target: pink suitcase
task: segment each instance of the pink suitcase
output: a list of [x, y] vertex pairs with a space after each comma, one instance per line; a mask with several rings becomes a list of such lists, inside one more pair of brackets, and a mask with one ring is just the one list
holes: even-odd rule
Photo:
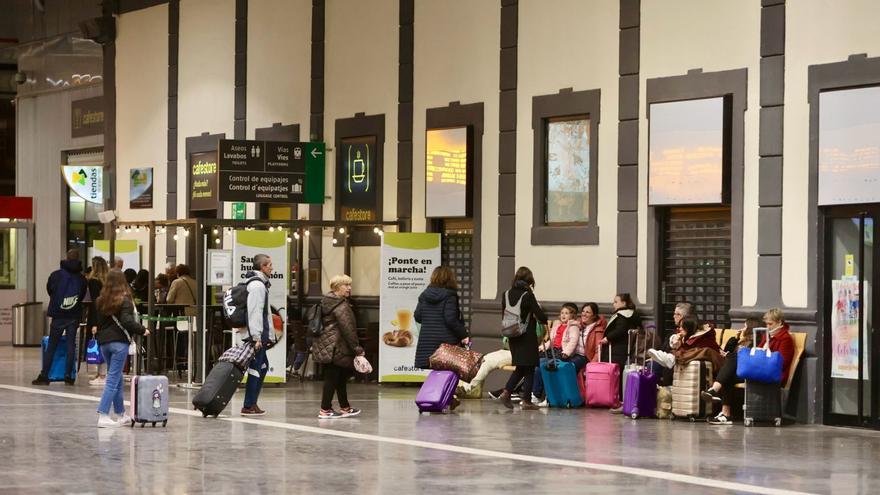
[[415, 401], [420, 413], [425, 412], [447, 412], [460, 378], [455, 372], [442, 370], [434, 370], [429, 373], [418, 393]]
[[609, 362], [591, 362], [586, 365], [586, 402], [588, 407], [598, 407], [615, 408], [620, 406], [619, 398], [620, 376], [620, 369], [618, 364]]

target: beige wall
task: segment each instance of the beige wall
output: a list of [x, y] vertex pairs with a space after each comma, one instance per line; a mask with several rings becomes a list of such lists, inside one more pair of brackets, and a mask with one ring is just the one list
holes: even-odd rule
[[808, 273], [816, 268], [808, 264], [808, 212], [814, 205], [808, 204], [809, 115], [808, 94], [808, 65], [845, 61], [850, 54], [867, 53], [869, 57], [880, 56], [880, 39], [877, 35], [876, 21], [880, 16], [880, 3], [869, 0], [811, 0], [797, 3], [797, 8], [786, 8], [785, 99], [784, 136], [783, 243], [782, 286], [784, 303], [788, 306], [803, 307], [816, 301], [807, 301]]
[[482, 140], [482, 188], [481, 261], [481, 285], [478, 295], [483, 298], [494, 299], [496, 290], [498, 219], [497, 195], [498, 187], [498, 133], [500, 3], [492, 1], [475, 2], [464, 0], [453, 0], [441, 2], [418, 1], [415, 6], [414, 50], [413, 185], [412, 231], [424, 231], [426, 225], [424, 200], [425, 196], [425, 153], [426, 109], [446, 106], [454, 100], [464, 104], [484, 102], [484, 132]]
[[[539, 280], [536, 290], [541, 299], [556, 301], [568, 300], [610, 302], [616, 288], [617, 192], [618, 58], [618, 28], [619, 8], [616, 3], [599, 0], [565, 0], [548, 9], [545, 2], [533, 1], [522, 2], [519, 7], [520, 22], [518, 47], [517, 198], [516, 264], [529, 266]], [[540, 95], [553, 94], [566, 87], [572, 87], [574, 91], [601, 89], [598, 159], [598, 184], [590, 187], [598, 196], [597, 220], [600, 231], [600, 244], [593, 246], [531, 246], [531, 233], [533, 205], [533, 160], [532, 97]], [[576, 270], [579, 276], [560, 279], [560, 275]]]
[[[168, 116], [168, 5], [160, 5], [118, 17], [118, 35], [116, 43], [117, 113], [116, 123], [117, 141], [116, 205], [119, 219], [124, 221], [157, 220], [166, 218], [167, 164], [167, 138]], [[129, 209], [130, 169], [143, 167], [153, 167], [153, 209]], [[148, 237], [145, 229], [139, 234], [121, 232], [118, 237], [122, 239], [137, 239], [143, 249], [143, 266], [148, 264]], [[166, 246], [163, 238], [157, 238], [157, 267], [163, 267]]]
[[[273, 123], [300, 124], [300, 141], [309, 141], [311, 61], [311, 14], [312, 2], [308, 0], [261, 0], [248, 3], [247, 87], [247, 139], [255, 139], [255, 128], [270, 127]], [[307, 214], [307, 205], [299, 206], [297, 217]]]
[[[335, 147], [335, 120], [343, 118], [350, 118], [361, 111], [368, 115], [385, 114], [385, 135], [383, 171], [383, 217], [394, 221], [397, 216], [397, 121], [399, 26], [399, 2], [395, 0], [380, 0], [369, 2], [351, 2], [343, 0], [329, 0], [326, 5], [325, 18], [325, 103], [324, 125], [325, 139], [330, 149]], [[379, 295], [379, 282], [378, 266], [380, 258], [379, 247], [361, 247], [352, 250], [353, 292], [358, 295]], [[325, 231], [323, 239], [322, 288], [329, 290], [329, 278], [343, 271], [344, 249], [332, 246], [330, 231]], [[336, 152], [330, 152], [327, 157], [326, 192], [328, 196], [335, 196], [335, 174]], [[323, 219], [330, 220], [335, 217], [335, 197], [324, 203]]]
[[647, 266], [647, 207], [648, 123], [646, 117], [646, 79], [683, 75], [690, 69], [701, 68], [706, 72], [744, 68], [748, 69], [747, 109], [744, 116], [744, 145], [743, 250], [743, 305], [754, 304], [757, 296], [758, 135], [760, 72], [760, 2], [735, 2], [696, 0], [679, 0], [671, 1], [649, 0], [641, 3], [640, 74], [640, 105], [639, 156], [640, 168], [639, 205], [638, 296], [641, 301], [645, 301], [648, 270], [653, 268]]

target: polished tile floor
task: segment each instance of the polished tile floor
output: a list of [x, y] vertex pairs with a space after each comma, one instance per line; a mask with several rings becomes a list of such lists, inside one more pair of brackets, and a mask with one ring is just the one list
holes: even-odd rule
[[880, 434], [871, 431], [799, 425], [776, 428], [715, 427], [705, 424], [649, 420], [635, 421], [598, 410], [507, 411], [491, 400], [468, 401], [452, 415], [419, 415], [412, 402], [416, 388], [352, 384], [349, 388], [352, 403], [364, 411], [358, 418], [325, 422], [316, 420], [321, 383], [294, 383], [264, 390], [260, 405], [270, 413], [256, 420], [238, 417], [243, 391], [238, 392], [225, 418], [203, 419], [188, 408], [192, 392], [174, 389], [171, 417], [167, 428], [100, 430], [95, 428], [98, 388], [87, 385], [83, 376], [76, 386], [31, 387], [30, 382], [38, 369], [38, 350], [0, 347], [0, 493], [144, 493], [167, 494], [200, 493], [392, 493], [396, 495], [446, 493], [827, 493], [880, 493]]

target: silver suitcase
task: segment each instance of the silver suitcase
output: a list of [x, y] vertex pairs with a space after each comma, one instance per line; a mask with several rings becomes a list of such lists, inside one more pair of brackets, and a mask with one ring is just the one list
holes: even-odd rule
[[169, 407], [168, 402], [169, 385], [167, 376], [140, 375], [132, 377], [131, 384], [132, 418], [133, 418], [132, 427], [139, 422], [143, 428], [149, 422], [154, 428], [158, 422], [164, 427], [167, 423]]

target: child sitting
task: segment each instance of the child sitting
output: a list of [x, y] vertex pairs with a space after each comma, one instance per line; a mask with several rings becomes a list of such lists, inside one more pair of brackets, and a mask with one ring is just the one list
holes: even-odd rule
[[[699, 353], [691, 352], [700, 349], [712, 349], [712, 361], [721, 363], [720, 347], [717, 342], [714, 325], [709, 322], [700, 326], [696, 317], [689, 315], [681, 320], [679, 328], [669, 339], [669, 348], [673, 351], [669, 353], [656, 349], [649, 349], [648, 353], [654, 361], [666, 368], [673, 368], [678, 360], [680, 365], [690, 361]], [[718, 359], [713, 359], [716, 354]]]
[[[575, 317], [579, 311], [574, 303], [565, 303], [560, 311], [559, 320], [553, 323], [549, 335], [549, 340], [539, 346], [539, 351], [563, 360], [572, 362], [575, 366], [577, 374], [586, 366], [587, 358], [577, 352], [583, 352], [583, 346], [579, 346], [580, 332], [578, 321]], [[547, 357], [541, 358], [539, 367], [535, 371], [535, 375], [533, 389], [534, 401], [540, 407], [547, 407], [548, 404], [544, 396], [544, 388], [540, 370], [548, 361]]]

